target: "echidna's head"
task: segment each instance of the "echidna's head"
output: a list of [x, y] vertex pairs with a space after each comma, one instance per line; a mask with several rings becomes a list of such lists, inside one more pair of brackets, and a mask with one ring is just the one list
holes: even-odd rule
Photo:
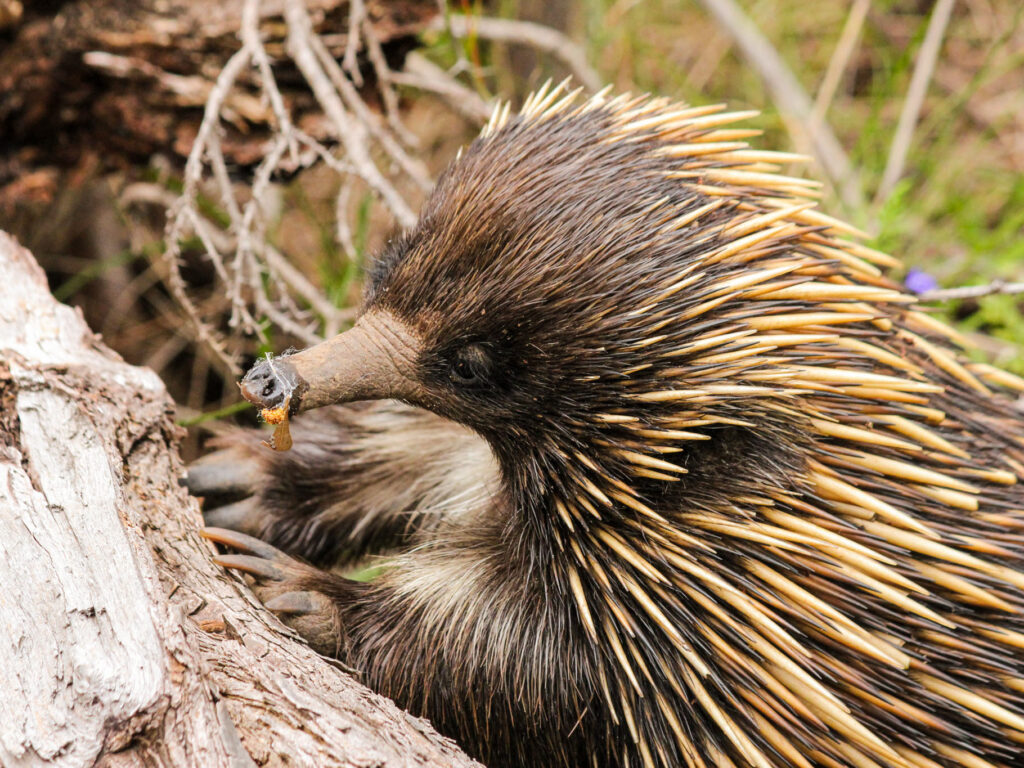
[[[535, 97], [516, 117], [501, 112], [436, 185], [416, 228], [391, 244], [371, 272], [364, 315], [354, 330], [289, 359], [302, 380], [291, 407], [303, 410], [339, 400], [398, 397], [469, 425], [489, 440], [508, 478], [522, 484], [597, 486], [596, 499], [627, 492], [649, 497], [651, 483], [683, 482], [694, 493], [702, 478], [725, 494], [740, 462], [749, 472], [786, 468], [787, 447], [800, 431], [783, 428], [800, 415], [786, 405], [786, 388], [777, 384], [779, 359], [761, 331], [773, 327], [765, 318], [801, 311], [809, 302], [785, 291], [813, 283], [832, 243], [822, 232], [830, 223], [792, 196], [807, 192], [810, 183], [765, 173], [781, 155], [751, 151], [739, 140], [752, 132], [720, 127], [742, 116], [721, 114], [719, 108], [686, 108], [647, 98], [582, 101], [555, 91]], [[865, 319], [863, 313], [838, 304], [819, 326]], [[872, 287], [875, 297], [896, 294]]]

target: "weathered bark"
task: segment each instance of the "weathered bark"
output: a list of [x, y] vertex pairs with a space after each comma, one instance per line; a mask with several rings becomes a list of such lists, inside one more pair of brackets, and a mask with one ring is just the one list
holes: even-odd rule
[[[70, 0], [24, 4], [24, 11], [2, 13], [7, 4], [0, 3], [0, 212], [24, 199], [48, 199], [59, 183], [58, 169], [98, 165], [105, 169], [144, 166], [155, 153], [181, 163], [189, 152], [200, 123], [204, 105], [225, 62], [238, 48], [244, 0]], [[229, 162], [239, 168], [261, 161], [276, 120], [253, 72], [246, 81], [250, 91], [233, 93], [228, 100], [221, 147]], [[323, 121], [321, 111], [285, 52], [282, 0], [264, 0], [260, 5], [260, 32], [269, 54], [276, 57], [275, 74], [294, 121], [308, 133], [319, 138]], [[406, 53], [417, 45], [416, 36], [438, 12], [437, 0], [365, 0], [366, 13], [388, 63], [399, 68]], [[349, 0], [305, 0], [317, 32], [336, 59], [342, 60], [348, 40]], [[358, 59], [365, 98], [372, 101], [376, 95], [374, 71], [362, 53]]]
[[198, 537], [201, 513], [178, 482], [183, 473], [170, 399], [153, 372], [125, 364], [89, 331], [77, 312], [52, 300], [43, 274], [28, 252], [0, 231], [0, 628], [0, 766], [238, 766], [255, 765], [342, 766], [476, 766], [428, 725], [366, 689], [302, 643], [255, 601], [245, 584], [212, 564], [210, 545]]

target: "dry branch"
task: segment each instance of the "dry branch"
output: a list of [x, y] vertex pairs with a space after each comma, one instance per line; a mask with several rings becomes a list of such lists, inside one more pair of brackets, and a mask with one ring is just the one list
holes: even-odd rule
[[925, 38], [922, 44], [893, 139], [882, 180], [876, 195], [875, 201], [878, 205], [886, 200], [902, 175], [914, 132], [941, 47], [954, 4], [954, 0], [938, 0], [930, 18]]
[[858, 42], [872, 0], [854, 0], [853, 4], [814, 100], [811, 118], [812, 132], [818, 129], [817, 125], [823, 121], [833, 100], [843, 74], [846, 70]]
[[399, 73], [392, 73], [392, 79], [395, 83], [412, 87], [422, 91], [438, 95], [453, 109], [475, 124], [482, 126], [491, 115], [493, 107], [475, 92], [461, 83], [447, 72], [416, 52], [411, 52], [406, 60], [404, 70]]
[[255, 601], [247, 587], [212, 564], [210, 546], [198, 537], [200, 511], [178, 482], [184, 470], [176, 449], [180, 433], [172, 421], [172, 404], [155, 373], [127, 365], [100, 343], [75, 311], [51, 299], [45, 277], [28, 252], [0, 232], [0, 446], [0, 582], [4, 589], [0, 612], [0, 764], [26, 766], [162, 766], [210, 768], [264, 765], [356, 766], [461, 768], [476, 765], [428, 726], [375, 695], [309, 649]]
[[[702, 4], [724, 30], [731, 36], [743, 55], [763, 79], [779, 111], [786, 117], [791, 132], [798, 128], [806, 131], [814, 157], [837, 190], [844, 204], [852, 210], [861, 210], [863, 203], [858, 177], [840, 143], [825, 121], [813, 119], [813, 104], [805, 91], [777, 51], [733, 0], [701, 0]], [[803, 143], [797, 135], [798, 144]]]
[[532, 22], [484, 17], [450, 14], [433, 20], [431, 27], [437, 30], [447, 30], [456, 37], [460, 38], [474, 35], [488, 40], [529, 46], [558, 59], [565, 65], [579, 84], [589, 90], [596, 91], [601, 87], [601, 78], [587, 61], [585, 51], [563, 33], [550, 27]]
[[1024, 294], [1024, 282], [1008, 282], [997, 280], [987, 284], [978, 286], [965, 286], [943, 289], [938, 289], [926, 291], [917, 295], [918, 300], [922, 302], [936, 302], [980, 298], [993, 295], [1015, 295]]

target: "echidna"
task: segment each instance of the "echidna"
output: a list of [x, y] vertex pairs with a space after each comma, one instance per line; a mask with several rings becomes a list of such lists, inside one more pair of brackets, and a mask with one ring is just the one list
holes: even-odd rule
[[[514, 117], [506, 105], [439, 181], [416, 228], [390, 243], [368, 276], [365, 309], [355, 327], [309, 350], [256, 365], [242, 389], [260, 407], [301, 411], [351, 401], [389, 399], [378, 404], [336, 405], [295, 422], [295, 450], [276, 454], [238, 439], [191, 472], [192, 487], [209, 494], [250, 482], [251, 498], [211, 512], [209, 538], [249, 553], [220, 557], [221, 564], [256, 575], [261, 596], [316, 646], [357, 669], [366, 683], [435, 725], [492, 768], [558, 768], [1001, 767], [1024, 766], [1024, 446], [1024, 416], [1012, 402], [1024, 381], [956, 353], [957, 334], [923, 311], [881, 271], [895, 260], [853, 241], [857, 231], [814, 210], [815, 183], [775, 173], [792, 156], [747, 148], [752, 131], [731, 125], [747, 115], [642, 96], [580, 96], [549, 87], [532, 96]], [[394, 552], [383, 575], [363, 584], [305, 565], [225, 526], [248, 532], [324, 568], [372, 552]]]

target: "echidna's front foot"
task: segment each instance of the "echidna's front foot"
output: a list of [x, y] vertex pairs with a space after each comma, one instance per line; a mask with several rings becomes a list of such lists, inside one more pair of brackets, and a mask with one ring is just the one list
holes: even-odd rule
[[241, 450], [229, 448], [213, 452], [189, 466], [184, 482], [192, 495], [204, 498], [204, 521], [211, 527], [230, 529], [253, 535], [260, 535], [267, 521], [267, 515], [255, 494], [261, 478], [259, 465]]
[[344, 636], [337, 601], [350, 594], [354, 596], [364, 585], [315, 568], [300, 562], [263, 541], [238, 531], [208, 526], [200, 532], [204, 538], [241, 553], [218, 555], [213, 559], [218, 565], [252, 576], [252, 587], [258, 598], [286, 624], [300, 634], [314, 649], [323, 654], [338, 657], [342, 649]]

